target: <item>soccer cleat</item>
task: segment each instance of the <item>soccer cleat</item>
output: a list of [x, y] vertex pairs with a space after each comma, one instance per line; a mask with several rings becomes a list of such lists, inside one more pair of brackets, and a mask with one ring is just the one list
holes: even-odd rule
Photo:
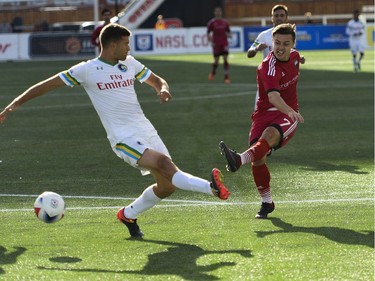
[[225, 84], [230, 84], [231, 83], [230, 79], [226, 78], [224, 81]]
[[142, 238], [142, 237], [144, 234], [140, 229], [137, 223], [137, 219], [130, 219], [126, 218], [124, 214], [124, 209], [126, 208], [122, 207], [117, 213], [117, 219], [124, 224], [128, 229], [131, 236], [131, 237], [138, 238]]
[[211, 187], [214, 195], [218, 197], [223, 200], [227, 200], [230, 194], [229, 190], [225, 187], [223, 179], [223, 176], [220, 170], [216, 168], [214, 168], [211, 173]]
[[226, 158], [228, 163], [226, 166], [227, 170], [231, 172], [235, 172], [236, 171], [240, 168], [241, 164], [241, 156], [235, 151], [231, 149], [230, 150], [222, 140], [219, 144], [219, 147], [221, 151], [221, 155], [222, 153]]
[[214, 80], [214, 74], [210, 73], [208, 76], [208, 80], [210, 81]]
[[256, 215], [255, 218], [260, 219], [267, 219], [268, 214], [274, 211], [275, 207], [275, 206], [274, 202], [270, 203], [262, 202], [261, 207], [259, 211]]

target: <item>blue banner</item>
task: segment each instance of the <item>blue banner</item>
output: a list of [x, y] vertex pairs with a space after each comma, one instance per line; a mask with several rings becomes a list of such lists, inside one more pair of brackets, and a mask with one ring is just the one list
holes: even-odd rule
[[[348, 38], [345, 33], [346, 25], [298, 25], [297, 28], [297, 46], [296, 46], [298, 50], [308, 50], [331, 49], [348, 49], [349, 47]], [[271, 27], [245, 27], [244, 32], [245, 52], [249, 48], [256, 38], [260, 32]]]

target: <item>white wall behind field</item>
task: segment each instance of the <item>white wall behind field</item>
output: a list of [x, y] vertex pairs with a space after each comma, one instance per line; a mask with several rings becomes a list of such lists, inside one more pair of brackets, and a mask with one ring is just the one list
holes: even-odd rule
[[[44, 33], [36, 33], [0, 34], [0, 61], [42, 59], [67, 59], [90, 58], [95, 56], [95, 48], [91, 46], [90, 39], [91, 33], [50, 33], [46, 32]], [[206, 27], [197, 27], [195, 28], [179, 28], [163, 30], [145, 29], [136, 29], [132, 31], [131, 48], [131, 55], [187, 54], [211, 53], [211, 47], [206, 36]], [[246, 27], [231, 26], [232, 38], [230, 44], [230, 53], [246, 51], [246, 40], [244, 31]], [[367, 24], [366, 41], [368, 49], [374, 48], [374, 24]], [[55, 44], [59, 44], [60, 52], [56, 52]], [[39, 46], [35, 46], [35, 42], [39, 42]]]
[[[162, 30], [146, 29], [132, 30], [131, 49], [131, 54], [137, 55], [179, 54], [198, 53], [211, 53], [211, 47], [207, 39], [205, 26], [200, 28], [183, 28]], [[39, 35], [42, 37], [46, 37], [45, 41], [56, 42], [56, 38], [57, 34], [51, 34], [51, 39], [48, 39], [48, 33], [39, 34], [25, 33], [20, 34], [0, 34], [0, 61], [17, 60], [26, 60], [36, 58], [33, 54], [30, 45], [31, 38], [35, 38]], [[233, 35], [230, 44], [231, 48], [230, 52], [241, 52], [244, 50], [243, 33], [243, 27], [231, 27]], [[86, 52], [80, 57], [93, 57], [96, 52]], [[67, 49], [66, 57], [71, 56], [80, 56], [80, 52], [74, 53], [69, 53]], [[77, 34], [71, 32], [69, 38], [77, 38], [81, 40]], [[89, 33], [85, 33], [87, 38], [83, 41], [81, 41], [81, 45], [86, 42], [90, 35]], [[47, 59], [48, 53], [46, 53], [43, 57]], [[62, 33], [61, 36], [67, 36], [67, 33]], [[65, 54], [58, 54], [59, 57]], [[81, 33], [80, 36], [85, 35]], [[51, 58], [55, 57], [51, 55]], [[42, 43], [47, 44], [48, 42]]]

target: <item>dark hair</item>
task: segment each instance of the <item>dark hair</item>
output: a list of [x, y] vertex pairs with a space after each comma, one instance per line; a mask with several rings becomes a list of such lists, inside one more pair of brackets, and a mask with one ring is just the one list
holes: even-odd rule
[[287, 16], [288, 16], [288, 10], [287, 6], [280, 4], [276, 5], [272, 8], [272, 13], [273, 15], [275, 11], [280, 10], [284, 10]]
[[102, 16], [106, 13], [110, 13], [112, 12], [108, 9], [106, 8], [102, 10], [101, 14]]
[[273, 28], [272, 34], [273, 38], [275, 34], [279, 34], [288, 35], [288, 34], [292, 35], [293, 39], [293, 42], [295, 42], [296, 36], [295, 27], [294, 23], [293, 25], [289, 23], [283, 23], [285, 24], [281, 24]]
[[120, 41], [122, 37], [127, 36], [131, 36], [131, 31], [125, 27], [121, 25], [114, 23], [112, 23], [107, 25], [101, 30], [99, 38], [100, 42], [102, 46], [103, 47], [107, 46], [110, 42], [115, 42]]

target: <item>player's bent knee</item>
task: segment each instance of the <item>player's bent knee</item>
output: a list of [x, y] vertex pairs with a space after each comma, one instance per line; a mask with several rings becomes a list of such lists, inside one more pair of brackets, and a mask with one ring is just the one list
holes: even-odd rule
[[168, 197], [172, 194], [173, 194], [176, 189], [176, 187], [172, 185], [169, 181], [167, 181], [164, 179], [158, 178], [158, 182], [156, 187], [154, 190], [155, 194], [160, 198], [162, 199]]
[[170, 158], [164, 155], [158, 158], [156, 168], [160, 174], [164, 177], [168, 178], [170, 181], [177, 170], [177, 168]]
[[263, 133], [261, 138], [265, 139], [271, 147], [275, 147], [275, 146], [279, 145], [280, 141], [282, 140], [283, 134], [281, 129], [275, 125], [274, 125], [267, 127]]
[[149, 149], [144, 152], [142, 156], [138, 162], [139, 165], [145, 168], [155, 172], [158, 174], [162, 175], [164, 177], [171, 179], [173, 175], [177, 170], [177, 168], [169, 157], [164, 154], [161, 153], [151, 149]]

